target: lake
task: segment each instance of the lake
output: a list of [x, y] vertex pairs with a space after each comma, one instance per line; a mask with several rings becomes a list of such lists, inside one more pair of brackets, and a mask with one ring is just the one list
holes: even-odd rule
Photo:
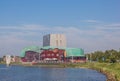
[[0, 81], [106, 81], [106, 76], [94, 70], [89, 69], [77, 68], [53, 68], [37, 67], [31, 67], [17, 66], [13, 65], [9, 67], [6, 67], [6, 65], [2, 65], [1, 63], [0, 68]]

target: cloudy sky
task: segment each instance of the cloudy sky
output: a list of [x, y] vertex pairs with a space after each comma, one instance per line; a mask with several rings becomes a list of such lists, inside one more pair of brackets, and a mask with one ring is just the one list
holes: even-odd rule
[[67, 39], [67, 47], [82, 48], [85, 50], [85, 53], [90, 53], [99, 50], [105, 51], [104, 50], [114, 49], [119, 50], [120, 46], [120, 4], [119, 6], [120, 0], [0, 0], [0, 56], [2, 56], [6, 54], [19, 55], [20, 55], [20, 51], [24, 48], [28, 46], [34, 46], [34, 45], [38, 46], [42, 46], [42, 39], [43, 35], [50, 34], [48, 33], [56, 34], [58, 33], [65, 34]]

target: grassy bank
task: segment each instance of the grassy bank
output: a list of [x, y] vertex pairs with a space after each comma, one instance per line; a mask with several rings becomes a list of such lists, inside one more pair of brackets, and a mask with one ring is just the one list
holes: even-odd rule
[[65, 67], [80, 68], [87, 68], [94, 69], [106, 75], [108, 79], [107, 81], [120, 81], [120, 64], [118, 63], [100, 63], [94, 62], [96, 63], [91, 63], [87, 62], [89, 63], [55, 63], [57, 64], [53, 63], [43, 63], [34, 65], [28, 64], [14, 63], [11, 64], [14, 65], [20, 65], [27, 66], [42, 67], [60, 67], [64, 68]]
[[94, 69], [106, 75], [108, 79], [107, 81], [120, 81], [120, 64], [118, 63], [84, 63], [82, 64], [67, 64], [64, 66], [68, 67], [81, 68], [82, 67], [83, 68], [87, 68]]
[[108, 81], [120, 81], [120, 64], [116, 63], [92, 63], [88, 66], [90, 66], [90, 68], [95, 69], [107, 75], [108, 79]]
[[118, 63], [100, 63], [96, 62], [92, 63], [87, 62], [89, 63], [67, 63], [53, 64], [38, 64], [38, 66], [53, 67], [65, 67], [80, 68], [87, 68], [94, 69], [106, 75], [108, 79], [107, 81], [120, 81], [120, 64]]

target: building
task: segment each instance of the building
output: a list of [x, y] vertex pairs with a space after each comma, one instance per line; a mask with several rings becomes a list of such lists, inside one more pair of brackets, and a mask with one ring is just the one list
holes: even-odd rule
[[64, 34], [50, 34], [43, 36], [43, 47], [33, 46], [24, 48], [21, 53], [21, 58], [22, 62], [54, 62], [52, 61], [57, 62], [86, 62], [86, 58], [84, 54], [84, 50], [80, 48], [67, 48], [66, 45], [66, 38]]
[[61, 47], [66, 47], [66, 38], [64, 34], [50, 34], [43, 36], [43, 46], [48, 46]]
[[65, 54], [65, 50], [63, 49], [53, 48], [55, 49], [48, 49], [41, 52], [40, 56], [40, 60], [47, 61], [65, 61], [65, 56], [66, 58]]
[[36, 61], [40, 59], [39, 56], [40, 50], [41, 48], [37, 46], [32, 46], [24, 48], [21, 52], [21, 56], [19, 57], [21, 57], [21, 61], [24, 62], [29, 62]]
[[66, 51], [66, 61], [69, 62], [77, 63], [80, 62], [86, 62], [86, 57], [84, 53], [84, 50], [80, 48], [67, 48], [65, 49]]
[[58, 47], [60, 48], [48, 46], [42, 47], [34, 46], [30, 46], [32, 47], [27, 47], [22, 50], [21, 54], [21, 58], [22, 62], [36, 62], [34, 61], [38, 62], [39, 60], [39, 62], [43, 61], [41, 62], [53, 61], [62, 62], [60, 61], [65, 62], [75, 62], [73, 63], [80, 62], [86, 62], [86, 58], [84, 54], [84, 50], [79, 48], [67, 48], [63, 47], [65, 48], [62, 48]]

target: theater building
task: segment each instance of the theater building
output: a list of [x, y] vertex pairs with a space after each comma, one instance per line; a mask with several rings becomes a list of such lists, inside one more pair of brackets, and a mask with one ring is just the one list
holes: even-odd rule
[[84, 50], [80, 48], [67, 48], [66, 45], [66, 38], [64, 34], [49, 34], [44, 36], [43, 37], [43, 47], [36, 46], [32, 46], [24, 48], [21, 52], [21, 61], [24, 62], [45, 62], [50, 61], [65, 62], [86, 62], [86, 58], [84, 54]]
[[31, 46], [33, 47], [28, 47], [22, 50], [21, 54], [21, 58], [22, 62], [32, 62], [34, 61], [39, 62], [43, 61], [42, 62], [50, 61], [65, 62], [86, 62], [86, 58], [84, 54], [84, 50], [83, 49], [75, 48], [61, 48], [51, 47], [49, 46], [45, 47]]

